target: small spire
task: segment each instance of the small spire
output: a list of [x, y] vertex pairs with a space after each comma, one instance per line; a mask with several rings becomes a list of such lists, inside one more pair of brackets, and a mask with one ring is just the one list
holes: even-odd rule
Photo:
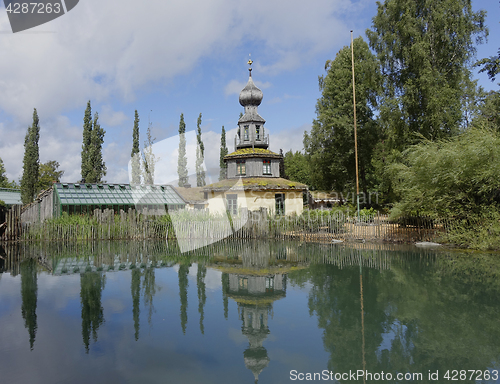
[[251, 73], [252, 69], [251, 66], [253, 62], [251, 59], [251, 54], [249, 54], [249, 59], [247, 63], [247, 65], [248, 63], [250, 67], [249, 68], [249, 75], [251, 78]]

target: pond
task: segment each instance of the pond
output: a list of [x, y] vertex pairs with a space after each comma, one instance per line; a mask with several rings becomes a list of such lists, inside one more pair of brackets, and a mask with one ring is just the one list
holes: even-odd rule
[[182, 255], [175, 244], [163, 242], [100, 242], [92, 243], [55, 243], [4, 245], [0, 250], [0, 383], [61, 383], [280, 383], [299, 382], [363, 383], [382, 382], [405, 383], [500, 383], [500, 255], [380, 244], [319, 244], [299, 242], [221, 242]]

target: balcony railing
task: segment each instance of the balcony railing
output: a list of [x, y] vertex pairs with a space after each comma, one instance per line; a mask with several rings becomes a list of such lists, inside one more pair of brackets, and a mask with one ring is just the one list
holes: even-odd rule
[[254, 139], [250, 136], [248, 140], [247, 139], [246, 141], [244, 137], [238, 137], [238, 135], [236, 135], [234, 141], [235, 149], [235, 151], [238, 146], [251, 147], [256, 147], [269, 146], [269, 134], [265, 135], [261, 135], [260, 137], [260, 141], [259, 139], [252, 140]]

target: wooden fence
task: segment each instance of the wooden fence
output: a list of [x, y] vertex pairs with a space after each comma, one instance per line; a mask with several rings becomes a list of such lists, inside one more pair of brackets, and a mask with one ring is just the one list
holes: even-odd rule
[[226, 238], [243, 239], [295, 239], [303, 241], [330, 242], [334, 240], [351, 241], [383, 241], [407, 243], [419, 241], [435, 241], [449, 229], [449, 223], [418, 217], [409, 218], [395, 223], [390, 221], [387, 215], [381, 215], [359, 218], [339, 213], [333, 214], [315, 211], [305, 211], [301, 216], [270, 216], [265, 208], [255, 212], [243, 211], [237, 216], [226, 216], [214, 217], [207, 214], [183, 212], [160, 216], [157, 211], [137, 211], [129, 208], [128, 212], [121, 211], [118, 216], [111, 210], [95, 210], [94, 215], [90, 217], [68, 217], [67, 222], [50, 220], [43, 222], [21, 223], [20, 208], [14, 207], [7, 213], [7, 221], [0, 236], [0, 240], [104, 240], [183, 239], [187, 250], [197, 248]]

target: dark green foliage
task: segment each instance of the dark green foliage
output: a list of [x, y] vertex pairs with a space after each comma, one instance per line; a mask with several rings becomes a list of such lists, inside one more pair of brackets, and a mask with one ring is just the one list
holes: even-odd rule
[[141, 275], [141, 271], [137, 268], [132, 270], [131, 288], [131, 292], [133, 305], [133, 311], [132, 309], [133, 314], [134, 328], [135, 332], [134, 335], [136, 342], [139, 338], [140, 324], [140, 299], [141, 281], [140, 283]]
[[33, 122], [31, 127], [29, 127], [25, 138], [24, 148], [25, 148], [23, 163], [23, 174], [21, 182], [21, 197], [23, 204], [28, 204], [32, 202], [36, 196], [39, 173], [39, 149], [38, 145], [40, 134], [39, 120], [36, 109], [34, 109], [33, 116]]
[[37, 263], [36, 259], [30, 258], [20, 264], [21, 281], [22, 314], [22, 316], [25, 322], [25, 328], [27, 328], [29, 332], [30, 349], [33, 350], [37, 329], [37, 317], [36, 313], [37, 305]]
[[83, 140], [81, 156], [81, 173], [82, 179], [86, 179], [91, 170], [89, 155], [91, 145], [92, 127], [92, 120], [91, 103], [89, 99], [84, 115], [83, 134]]
[[154, 311], [153, 298], [156, 293], [157, 286], [155, 282], [155, 270], [152, 266], [152, 268], [146, 268], [143, 273], [144, 275], [143, 285], [144, 295], [144, 304], [148, 309], [148, 322], [150, 326], [152, 323], [152, 315]]
[[6, 175], [6, 170], [2, 159], [0, 157], [0, 187], [4, 188], [8, 188], [8, 183], [9, 185], [8, 179]]
[[204, 154], [204, 145], [202, 141], [201, 134], [201, 119], [202, 115], [200, 112], [197, 122], [197, 138], [196, 161], [196, 167], [197, 183], [197, 187], [202, 187], [206, 185], [205, 176], [205, 172], [203, 168]]
[[493, 210], [500, 204], [500, 182], [498, 176], [500, 172], [500, 133], [486, 128], [472, 128], [464, 133], [449, 139], [444, 139], [437, 141], [424, 141], [404, 152], [403, 162], [390, 166], [396, 190], [400, 197], [400, 201], [395, 205], [391, 215], [396, 216], [408, 214], [428, 215], [432, 217], [449, 218], [458, 220], [478, 218], [486, 207]]
[[227, 165], [224, 161], [224, 157], [228, 154], [228, 149], [226, 143], [226, 133], [223, 125], [222, 127], [221, 139], [220, 150], [220, 161], [219, 165], [220, 169], [219, 181], [226, 179], [227, 175]]
[[500, 74], [500, 48], [498, 51], [498, 55], [496, 56], [490, 56], [489, 58], [485, 58], [481, 60], [476, 63], [476, 66], [480, 66], [484, 67], [478, 72], [486, 72], [489, 78], [493, 81], [495, 81], [497, 75]]
[[187, 158], [186, 155], [186, 140], [185, 136], [186, 128], [182, 112], [180, 116], [179, 131], [179, 143], [178, 166], [178, 185], [183, 188], [188, 182]]
[[310, 169], [310, 163], [308, 157], [301, 152], [297, 151], [294, 154], [291, 150], [285, 153], [284, 158], [285, 175], [289, 180], [298, 182], [303, 183], [311, 187], [312, 185], [312, 179]]
[[188, 304], [188, 277], [190, 264], [180, 263], [178, 273], [179, 284], [180, 308], [180, 317], [182, 330], [185, 335], [186, 329], [188, 318], [187, 312]]
[[99, 328], [104, 322], [103, 308], [101, 304], [102, 291], [104, 290], [106, 277], [102, 272], [89, 272], [87, 273], [82, 273], [80, 278], [81, 290], [80, 294], [81, 302], [82, 332], [83, 341], [85, 346], [86, 353], [89, 353], [89, 347], [91, 334], [92, 334], [94, 341], [97, 342], [97, 332]]
[[479, 113], [475, 121], [476, 124], [488, 126], [500, 133], [500, 92], [496, 91], [490, 91], [484, 98], [482, 102], [479, 107]]
[[[325, 67], [327, 74], [319, 77], [319, 85], [322, 96], [318, 100], [316, 108], [317, 119], [314, 120], [310, 134], [304, 133], [304, 148], [310, 166], [308, 170], [310, 177], [309, 184], [314, 185], [317, 189], [343, 191], [351, 190], [355, 184], [355, 162], [353, 94], [351, 47], [345, 46], [337, 54], [333, 61], [327, 61]], [[358, 152], [360, 187], [366, 192], [373, 184], [372, 178], [373, 170], [371, 163], [374, 147], [378, 140], [378, 128], [373, 116], [373, 112], [377, 104], [377, 93], [379, 89], [380, 77], [377, 61], [362, 38], [355, 38], [354, 43], [356, 109], [358, 144]]]
[[45, 162], [47, 163], [40, 164], [39, 171], [39, 175], [37, 191], [41, 191], [50, 188], [54, 182], [60, 182], [60, 179], [64, 173], [64, 170], [58, 170], [60, 165], [57, 161], [54, 160], [50, 161]]
[[388, 142], [390, 150], [395, 149], [401, 151], [424, 138], [432, 140], [456, 134], [463, 118], [461, 106], [464, 90], [464, 83], [471, 77], [468, 69], [475, 54], [474, 40], [479, 43], [488, 33], [484, 23], [485, 11], [473, 12], [470, 0], [446, 0], [424, 1], [386, 0], [382, 3], [378, 2], [378, 13], [373, 19], [372, 30], [366, 31], [371, 47], [377, 52], [384, 76], [384, 93], [380, 113], [380, 117]]
[[137, 110], [135, 110], [135, 115], [133, 131], [133, 143], [131, 155], [131, 184], [140, 184], [141, 180], [140, 175], [140, 160], [139, 137], [139, 116]]
[[104, 139], [105, 131], [101, 127], [98, 121], [98, 113], [96, 112], [94, 116], [93, 125], [91, 133], [91, 141], [88, 153], [88, 164], [89, 170], [85, 177], [85, 181], [89, 183], [97, 183], [102, 182], [102, 177], [106, 175], [106, 167], [102, 155], [102, 146]]
[[201, 334], [204, 334], [204, 308], [206, 301], [206, 286], [205, 282], [207, 267], [198, 262], [197, 273], [197, 281], [198, 303], [198, 311], [200, 315], [200, 322], [199, 322]]

